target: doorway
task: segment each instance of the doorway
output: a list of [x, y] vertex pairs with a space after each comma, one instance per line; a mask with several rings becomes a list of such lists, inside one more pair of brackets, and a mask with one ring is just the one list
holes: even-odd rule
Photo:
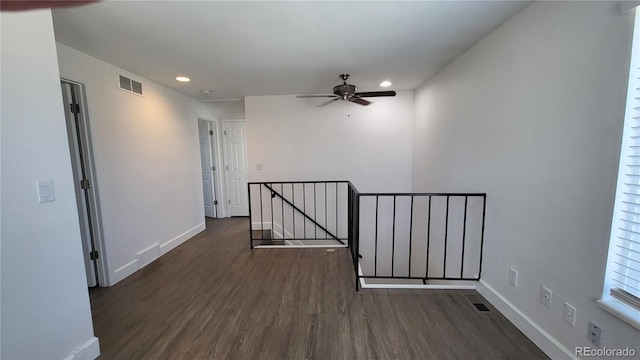
[[101, 230], [95, 177], [89, 132], [86, 101], [83, 85], [67, 80], [61, 79], [61, 87], [73, 175], [83, 252], [88, 287], [95, 287], [107, 284], [107, 280], [104, 265], [104, 253], [100, 236]]
[[245, 125], [245, 121], [225, 121], [224, 126], [225, 156], [226, 168], [228, 203], [230, 216], [249, 216], [248, 197], [247, 189], [248, 183], [248, 170], [247, 147]]
[[216, 188], [218, 187], [216, 178], [218, 170], [216, 164], [216, 147], [217, 131], [214, 123], [203, 119], [198, 119], [199, 144], [200, 148], [202, 182], [203, 186], [204, 208], [205, 217], [215, 218], [219, 217], [218, 208], [219, 203]]

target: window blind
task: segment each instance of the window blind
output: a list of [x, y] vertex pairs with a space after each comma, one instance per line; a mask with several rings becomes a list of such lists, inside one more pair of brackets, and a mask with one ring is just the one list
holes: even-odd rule
[[640, 74], [638, 54], [634, 51], [631, 68], [627, 110], [624, 127], [616, 199], [616, 211], [614, 220], [615, 228], [612, 240], [607, 275], [609, 279], [611, 296], [637, 307], [640, 302], [640, 79], [638, 75]]

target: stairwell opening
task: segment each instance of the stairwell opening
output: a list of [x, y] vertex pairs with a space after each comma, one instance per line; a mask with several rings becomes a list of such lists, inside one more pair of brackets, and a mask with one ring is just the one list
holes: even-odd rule
[[250, 204], [250, 248], [339, 247], [349, 247], [356, 281], [356, 288], [399, 288], [474, 289], [481, 277], [486, 207], [486, 193], [360, 193], [350, 181], [292, 181], [288, 182], [253, 182], [248, 185]]

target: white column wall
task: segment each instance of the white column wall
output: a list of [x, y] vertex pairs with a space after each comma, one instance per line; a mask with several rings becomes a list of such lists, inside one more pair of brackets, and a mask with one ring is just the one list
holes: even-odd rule
[[[84, 265], [65, 121], [51, 14], [49, 9], [19, 13], [0, 12], [1, 52], [1, 223], [1, 346], [3, 359], [58, 359], [78, 355], [81, 359], [96, 358], [99, 354], [98, 340], [94, 336]], [[52, 180], [54, 188], [55, 202], [38, 203], [37, 180]]]
[[[466, 191], [487, 193], [487, 219], [481, 292], [554, 359], [570, 357], [576, 346], [593, 346], [586, 338], [588, 321], [592, 320], [603, 329], [602, 345], [608, 348], [634, 346], [639, 353], [640, 332], [596, 306], [595, 301], [601, 294], [608, 247], [626, 97], [628, 69], [633, 28], [633, 12], [621, 13], [618, 2], [534, 2], [416, 90], [413, 159], [413, 190], [418, 191]], [[578, 308], [575, 328], [562, 320], [564, 301]], [[554, 291], [550, 310], [543, 306], [539, 300], [542, 284]], [[519, 271], [519, 283], [517, 289], [508, 283], [509, 267]]]

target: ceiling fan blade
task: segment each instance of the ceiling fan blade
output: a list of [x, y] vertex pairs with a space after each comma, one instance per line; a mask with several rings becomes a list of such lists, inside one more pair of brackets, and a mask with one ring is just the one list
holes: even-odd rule
[[393, 96], [397, 95], [395, 91], [377, 91], [373, 92], [362, 92], [353, 94], [359, 97], [378, 97]]
[[371, 102], [367, 100], [359, 98], [360, 97], [351, 97], [349, 100], [349, 101], [362, 105], [366, 106], [370, 104], [371, 104]]
[[308, 95], [297, 95], [296, 98], [310, 98], [327, 97], [334, 97], [337, 95], [331, 94], [332, 95], [326, 94], [312, 94]]
[[340, 98], [338, 97], [335, 98], [330, 100], [319, 105], [317, 106], [319, 107], [323, 107], [337, 100], [340, 100]]

